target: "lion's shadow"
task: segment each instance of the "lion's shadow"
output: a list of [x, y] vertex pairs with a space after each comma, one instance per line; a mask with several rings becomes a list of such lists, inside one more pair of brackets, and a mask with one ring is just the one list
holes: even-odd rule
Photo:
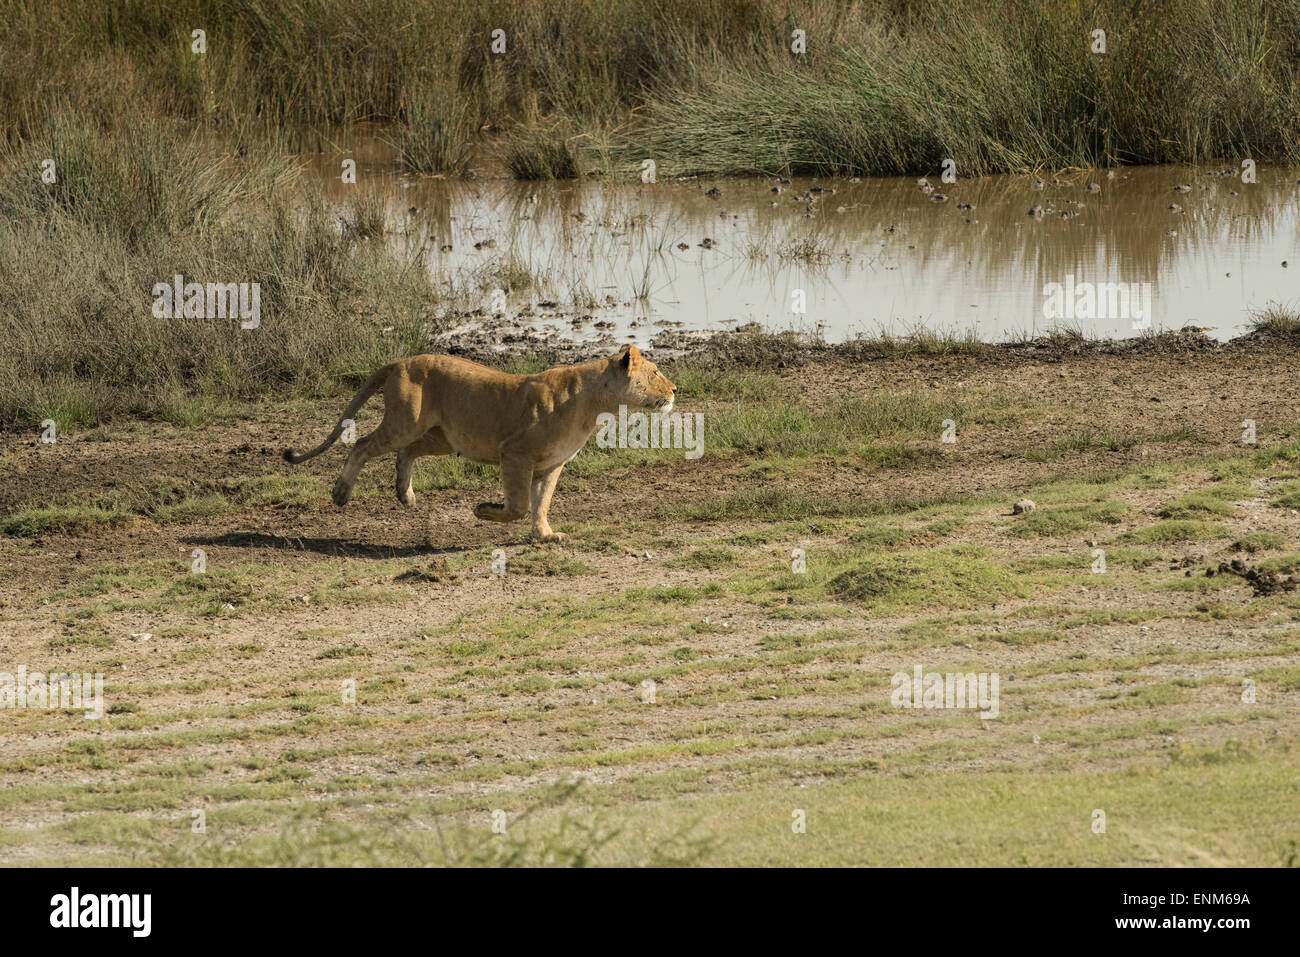
[[474, 550], [474, 546], [455, 546], [437, 547], [425, 544], [393, 546], [368, 543], [335, 537], [311, 537], [269, 534], [258, 532], [229, 532], [220, 535], [188, 537], [182, 540], [188, 545], [203, 547], [261, 548], [297, 552], [310, 552], [333, 557], [349, 557], [383, 559], [459, 554]]

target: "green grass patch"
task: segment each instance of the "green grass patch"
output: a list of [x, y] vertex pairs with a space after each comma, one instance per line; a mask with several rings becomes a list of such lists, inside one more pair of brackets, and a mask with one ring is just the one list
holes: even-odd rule
[[1057, 537], [1119, 523], [1125, 520], [1129, 512], [1128, 507], [1121, 502], [1099, 502], [1082, 505], [1072, 505], [1041, 507], [1022, 514], [1016, 518], [1009, 530], [1012, 535], [1023, 538], [1040, 537]]
[[831, 578], [826, 591], [841, 598], [866, 604], [875, 609], [946, 607], [963, 608], [991, 605], [1010, 597], [1026, 597], [1026, 585], [1004, 566], [993, 560], [982, 550], [964, 547], [950, 547], [921, 552], [891, 554], [886, 557], [868, 557]]
[[1160, 522], [1149, 526], [1124, 533], [1121, 537], [1122, 541], [1138, 544], [1167, 544], [1214, 539], [1227, 537], [1231, 534], [1227, 527], [1218, 523], [1196, 520], [1179, 519]]
[[1241, 551], [1253, 554], [1265, 551], [1279, 550], [1287, 546], [1287, 539], [1279, 533], [1260, 531], [1250, 533], [1237, 540], [1231, 547], [1234, 551]]

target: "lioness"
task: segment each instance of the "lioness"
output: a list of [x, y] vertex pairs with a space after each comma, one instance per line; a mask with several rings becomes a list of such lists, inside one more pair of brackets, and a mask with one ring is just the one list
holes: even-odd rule
[[620, 406], [671, 412], [677, 387], [631, 344], [614, 357], [554, 368], [532, 375], [507, 374], [462, 358], [443, 355], [420, 355], [392, 362], [375, 372], [345, 409], [337, 426], [320, 446], [301, 454], [287, 448], [283, 454], [289, 463], [300, 463], [324, 452], [342, 435], [345, 420], [353, 419], [369, 397], [382, 388], [385, 406], [383, 419], [375, 430], [355, 443], [332, 493], [338, 507], [347, 503], [359, 472], [369, 460], [396, 450], [396, 491], [399, 502], [410, 507], [416, 502], [411, 485], [413, 462], [421, 456], [456, 454], [477, 462], [500, 465], [505, 504], [480, 503], [473, 512], [478, 518], [498, 522], [513, 522], [532, 512], [534, 535], [543, 542], [564, 541], [564, 536], [552, 530], [546, 517], [561, 469], [587, 443], [601, 413], [617, 413]]

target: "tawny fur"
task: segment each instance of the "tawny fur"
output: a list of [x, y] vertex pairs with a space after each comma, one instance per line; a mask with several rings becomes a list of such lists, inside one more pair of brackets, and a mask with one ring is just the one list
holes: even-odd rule
[[339, 507], [347, 503], [360, 470], [373, 458], [397, 451], [396, 492], [402, 505], [415, 505], [411, 476], [414, 461], [421, 456], [459, 454], [472, 461], [500, 465], [505, 503], [480, 503], [473, 512], [481, 519], [508, 523], [532, 514], [534, 535], [542, 541], [562, 541], [564, 536], [552, 531], [546, 516], [562, 467], [587, 443], [601, 413], [617, 413], [618, 409], [671, 411], [676, 387], [631, 345], [614, 357], [554, 368], [532, 375], [507, 374], [462, 358], [442, 355], [420, 355], [393, 362], [379, 369], [348, 404], [337, 426], [319, 446], [305, 453], [284, 452], [285, 460], [296, 464], [325, 452], [343, 433], [345, 420], [353, 419], [372, 394], [382, 391], [385, 404], [383, 420], [373, 432], [357, 441], [333, 490], [333, 500]]

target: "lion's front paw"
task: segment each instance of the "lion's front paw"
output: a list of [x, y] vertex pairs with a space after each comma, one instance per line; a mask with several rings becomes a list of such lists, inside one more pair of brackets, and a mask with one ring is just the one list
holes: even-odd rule
[[553, 543], [560, 544], [566, 542], [569, 537], [565, 534], [548, 530], [544, 532], [535, 530], [534, 534], [537, 541], [544, 543]]

